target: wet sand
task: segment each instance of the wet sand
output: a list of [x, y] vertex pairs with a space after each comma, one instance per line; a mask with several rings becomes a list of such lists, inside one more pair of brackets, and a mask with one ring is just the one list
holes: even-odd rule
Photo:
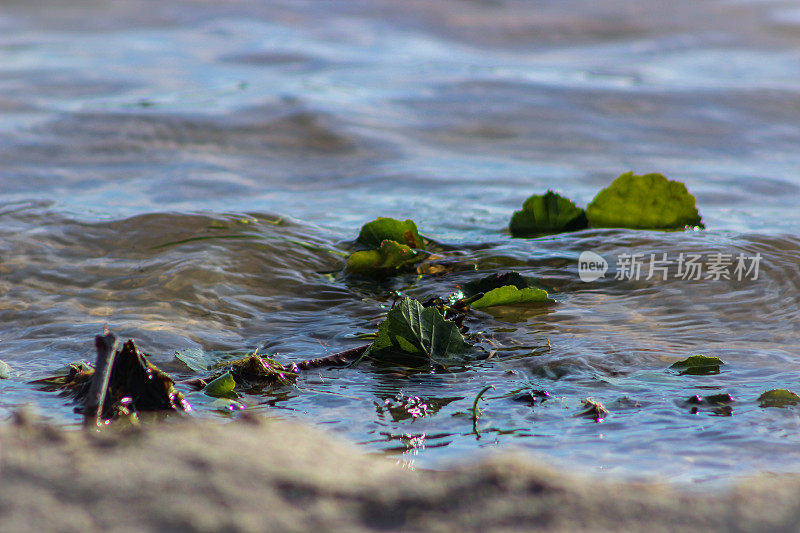
[[443, 531], [530, 530], [547, 531], [793, 531], [800, 516], [800, 476], [762, 477], [741, 482], [722, 492], [653, 484], [627, 484], [563, 474], [519, 456], [499, 456], [446, 471], [407, 471], [385, 458], [365, 455], [353, 446], [304, 426], [249, 417], [226, 425], [193, 422], [161, 424], [149, 427], [91, 435], [38, 423], [26, 415], [0, 429], [0, 531], [134, 531], [138, 530], [227, 531], [372, 531], [376, 530]]

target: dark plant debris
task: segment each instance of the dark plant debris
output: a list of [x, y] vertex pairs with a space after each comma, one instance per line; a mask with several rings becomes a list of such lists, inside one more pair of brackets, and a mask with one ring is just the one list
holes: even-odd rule
[[213, 372], [207, 381], [210, 383], [226, 374], [230, 375], [240, 390], [249, 391], [260, 391], [267, 387], [278, 386], [287, 386], [295, 384], [297, 379], [296, 370], [285, 367], [276, 361], [255, 354], [238, 360], [221, 362], [213, 367]]
[[722, 393], [706, 396], [694, 395], [685, 400], [683, 404], [689, 407], [692, 414], [696, 414], [703, 410], [711, 411], [712, 414], [719, 416], [730, 416], [734, 413], [731, 404], [735, 402], [734, 397], [728, 393]]
[[602, 403], [591, 398], [586, 398], [583, 403], [582, 409], [574, 416], [591, 418], [598, 422], [602, 421], [608, 416], [609, 412]]
[[370, 346], [370, 344], [365, 345], [329, 355], [290, 364], [290, 368], [292, 372], [296, 373], [300, 370], [308, 370], [319, 367], [338, 366], [345, 366], [352, 363], [363, 355]]
[[525, 403], [532, 406], [543, 403], [552, 397], [546, 390], [527, 390], [516, 394], [512, 399], [516, 402]]
[[[100, 415], [103, 421], [116, 419], [130, 413], [149, 411], [176, 412], [188, 412], [192, 408], [181, 393], [175, 389], [173, 378], [148, 361], [148, 355], [139, 350], [133, 340], [128, 340], [114, 354]], [[60, 390], [61, 394], [71, 397], [76, 404], [75, 412], [84, 413], [86, 408], [92, 383], [96, 374], [94, 366], [84, 362], [70, 364], [65, 373], [34, 381], [44, 390], [53, 391]]]

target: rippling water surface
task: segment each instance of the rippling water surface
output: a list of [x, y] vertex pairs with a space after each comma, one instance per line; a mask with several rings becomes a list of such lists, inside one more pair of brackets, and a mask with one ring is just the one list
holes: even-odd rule
[[[27, 402], [61, 424], [76, 424], [78, 417], [58, 395], [38, 391], [28, 383], [73, 360], [93, 359], [92, 338], [107, 324], [120, 335], [135, 338], [160, 366], [182, 379], [194, 376], [173, 354], [178, 350], [237, 351], [259, 349], [287, 362], [363, 345], [357, 334], [372, 331], [398, 291], [417, 298], [448, 294], [483, 272], [515, 271], [538, 280], [559, 302], [547, 308], [473, 314], [469, 326], [486, 334], [496, 354], [463, 372], [409, 375], [364, 364], [352, 369], [322, 369], [303, 374], [298, 387], [243, 398], [251, 410], [323, 426], [412, 466], [441, 467], [485, 449], [522, 449], [581, 471], [686, 481], [724, 481], [754, 471], [800, 471], [800, 410], [758, 407], [757, 396], [773, 387], [800, 390], [800, 14], [791, 2], [700, 1], [689, 4], [633, 1], [237, 2], [5, 2], [0, 12], [0, 356], [15, 372], [0, 384], [0, 416]], [[683, 181], [696, 196], [707, 230], [692, 232], [591, 230], [536, 239], [512, 239], [503, 229], [526, 196], [553, 188], [583, 205], [625, 170], [658, 171]], [[378, 284], [341, 277], [342, 253], [363, 223], [377, 216], [412, 217], [458, 266], [449, 276], [404, 276]], [[758, 279], [683, 280], [672, 267], [667, 280], [617, 280], [614, 258], [632, 253], [761, 255]], [[717, 376], [680, 376], [666, 368], [694, 352], [717, 356], [726, 362]], [[579, 281], [577, 258], [586, 249], [610, 259], [611, 272], [593, 283]], [[732, 411], [690, 408], [683, 399], [721, 393], [733, 395]], [[587, 396], [602, 401], [611, 413], [602, 423], [575, 416]], [[512, 400], [514, 393], [528, 388], [548, 390], [552, 399], [533, 407]], [[475, 394], [490, 383], [476, 436], [469, 414]], [[191, 393], [196, 417], [230, 418], [210, 410], [203, 394]], [[421, 398], [424, 417], [396, 407], [396, 396]]]

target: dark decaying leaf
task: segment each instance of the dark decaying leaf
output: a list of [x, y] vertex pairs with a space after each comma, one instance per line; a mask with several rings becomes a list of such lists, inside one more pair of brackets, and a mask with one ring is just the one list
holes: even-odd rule
[[462, 291], [465, 298], [470, 298], [477, 295], [487, 293], [494, 289], [500, 288], [506, 286], [513, 286], [519, 289], [523, 289], [529, 287], [528, 281], [518, 273], [514, 272], [507, 272], [494, 274], [463, 284]]
[[713, 406], [731, 403], [735, 401], [732, 395], [728, 393], [724, 393], [722, 394], [718, 394], [705, 396], [695, 395], [688, 398], [685, 402], [686, 404], [691, 405]]
[[690, 397], [683, 402], [685, 406], [689, 407], [692, 414], [696, 414], [703, 410], [708, 411], [712, 414], [718, 416], [732, 416], [733, 412], [732, 404], [736, 401], [730, 393], [717, 394], [705, 396], [695, 395]]
[[[148, 361], [147, 355], [140, 351], [133, 341], [129, 339], [115, 354], [103, 406], [102, 418], [106, 420], [114, 418], [121, 407], [133, 412], [148, 411], [172, 411], [189, 412], [191, 407], [180, 392], [175, 389], [174, 382], [170, 376]], [[92, 365], [81, 362], [69, 366], [65, 374], [45, 378], [34, 382], [49, 391], [61, 390], [77, 403], [76, 412], [83, 412], [94, 373]]]
[[262, 389], [266, 386], [286, 386], [294, 384], [298, 378], [296, 372], [285, 367], [274, 360], [255, 354], [238, 360], [219, 363], [213, 367], [214, 373], [209, 378], [209, 387], [213, 380], [217, 379], [225, 374], [229, 374], [240, 390]]

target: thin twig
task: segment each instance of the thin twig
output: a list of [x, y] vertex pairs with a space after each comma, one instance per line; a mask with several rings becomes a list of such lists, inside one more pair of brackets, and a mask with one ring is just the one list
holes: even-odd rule
[[368, 344], [326, 356], [307, 360], [298, 363], [294, 363], [293, 366], [301, 370], [307, 370], [324, 366], [343, 366], [348, 364], [362, 356], [371, 345]]

